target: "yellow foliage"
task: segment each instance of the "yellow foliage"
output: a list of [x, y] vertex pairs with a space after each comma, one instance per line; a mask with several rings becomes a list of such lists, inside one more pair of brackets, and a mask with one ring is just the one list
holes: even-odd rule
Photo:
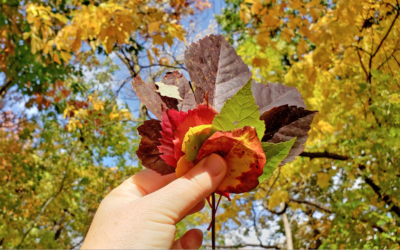
[[277, 190], [272, 194], [270, 199], [269, 200], [268, 206], [270, 210], [277, 206], [282, 202], [285, 202], [288, 198], [288, 192], [283, 190]]
[[328, 186], [329, 186], [329, 184], [330, 176], [328, 174], [324, 173], [318, 173], [318, 177], [317, 184], [318, 185], [322, 188], [324, 188]]

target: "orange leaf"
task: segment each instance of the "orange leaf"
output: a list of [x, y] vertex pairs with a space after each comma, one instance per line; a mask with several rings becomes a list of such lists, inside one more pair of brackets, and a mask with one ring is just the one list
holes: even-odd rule
[[61, 62], [59, 58], [58, 53], [54, 53], [54, 54], [53, 58], [55, 62], [61, 65]]
[[195, 162], [198, 162], [204, 157], [213, 153], [220, 154], [226, 160], [228, 168], [225, 178], [217, 189], [217, 193], [239, 193], [248, 192], [255, 188], [259, 184], [258, 177], [263, 173], [263, 169], [266, 162], [266, 158], [255, 130], [253, 127], [246, 126], [232, 131], [218, 131], [205, 141], [200, 150]]

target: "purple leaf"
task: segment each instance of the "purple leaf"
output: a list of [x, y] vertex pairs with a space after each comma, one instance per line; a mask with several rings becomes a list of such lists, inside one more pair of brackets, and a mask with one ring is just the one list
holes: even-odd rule
[[145, 83], [138, 75], [131, 84], [136, 94], [142, 103], [160, 120], [162, 116], [162, 107], [166, 109], [178, 109], [177, 104], [178, 106], [178, 101], [173, 98], [162, 96], [156, 92], [156, 86]]
[[260, 115], [270, 110], [275, 107], [285, 105], [301, 107], [305, 108], [306, 106], [298, 90], [294, 87], [290, 87], [280, 84], [269, 84], [257, 83], [253, 81], [252, 86], [252, 90], [254, 98], [255, 96], [256, 103], [259, 107]]
[[273, 143], [277, 143], [289, 141], [296, 137], [297, 138], [288, 155], [281, 163], [281, 165], [294, 160], [295, 156], [299, 155], [303, 151], [305, 147], [303, 144], [307, 141], [308, 135], [312, 121], [317, 112], [318, 111], [310, 111], [293, 106], [284, 105], [272, 109], [264, 113], [260, 118], [265, 121], [266, 129], [262, 141]]
[[185, 57], [184, 61], [190, 76], [195, 92], [196, 100], [198, 104], [202, 103], [207, 93], [209, 93], [209, 102], [219, 113], [227, 99], [232, 97], [241, 87], [245, 85], [248, 80], [252, 75], [248, 68], [237, 54], [234, 48], [226, 41], [222, 35], [211, 35], [203, 38], [197, 43], [192, 43], [187, 51], [185, 51]]

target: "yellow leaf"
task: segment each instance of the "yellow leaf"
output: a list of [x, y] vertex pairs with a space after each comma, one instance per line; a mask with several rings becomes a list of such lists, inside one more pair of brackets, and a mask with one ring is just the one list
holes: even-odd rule
[[30, 32], [27, 32], [23, 33], [23, 39], [26, 40], [29, 36], [30, 38], [31, 33]]
[[290, 84], [288, 85], [293, 84], [297, 81], [297, 76], [296, 72], [292, 69], [294, 68], [290, 68], [289, 72], [285, 75], [285, 83]]
[[151, 54], [150, 51], [150, 50], [145, 51], [147, 52], [148, 59], [151, 65], [153, 64], [154, 59]]
[[160, 26], [160, 22], [153, 22], [149, 24], [148, 27], [149, 33], [153, 33], [154, 31], [158, 31], [158, 30]]
[[263, 6], [261, 2], [261, 0], [255, 0], [252, 6], [251, 7], [251, 12], [253, 15], [256, 14], [260, 14], [260, 12]]
[[329, 186], [329, 182], [330, 178], [329, 174], [325, 173], [321, 172], [323, 173], [318, 173], [317, 178], [318, 176], [317, 185], [318, 185], [322, 188], [324, 188], [328, 186]]
[[250, 21], [251, 17], [250, 11], [248, 7], [245, 3], [242, 3], [240, 6], [240, 10], [239, 14], [240, 18], [244, 23], [245, 24], [246, 24]]
[[272, 194], [268, 204], [269, 209], [272, 209], [277, 206], [282, 202], [286, 201], [288, 197], [288, 193], [287, 191], [279, 190], [277, 191], [276, 191]]
[[156, 35], [152, 37], [153, 41], [153, 44], [155, 45], [159, 44], [157, 45], [162, 45], [164, 41], [164, 38], [160, 35]]
[[291, 38], [294, 37], [295, 34], [294, 33], [292, 29], [289, 29], [286, 27], [282, 30], [281, 35], [282, 39], [286, 40], [289, 44], [291, 42]]
[[60, 54], [64, 62], [68, 63], [69, 62], [71, 58], [71, 54], [63, 51], [60, 51]]
[[58, 53], [54, 53], [53, 58], [55, 62], [61, 65], [61, 62], [59, 58]]
[[55, 17], [56, 18], [60, 21], [65, 24], [67, 24], [68, 20], [69, 19], [65, 16], [58, 13], [54, 15]]
[[297, 46], [297, 54], [298, 58], [302, 58], [300, 57], [307, 52], [309, 48], [308, 44], [307, 43], [304, 39], [301, 39]]
[[81, 46], [81, 40], [80, 36], [77, 36], [73, 43], [72, 44], [71, 48], [73, 52], [74, 51], [75, 52], [79, 50]]
[[263, 68], [267, 68], [269, 63], [268, 64], [268, 59], [263, 58], [259, 57], [255, 57], [252, 62], [252, 64], [254, 67], [258, 67], [262, 66]]
[[189, 142], [190, 136], [203, 134], [205, 135], [209, 135], [212, 125], [210, 124], [203, 124], [205, 125], [201, 125], [189, 128], [189, 130], [185, 135], [182, 145], [182, 150], [185, 154], [186, 152], [186, 144]]

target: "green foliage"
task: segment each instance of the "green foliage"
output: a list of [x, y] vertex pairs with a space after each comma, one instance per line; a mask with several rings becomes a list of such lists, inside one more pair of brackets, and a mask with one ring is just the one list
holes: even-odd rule
[[227, 100], [222, 109], [220, 114], [216, 115], [213, 121], [211, 130], [212, 132], [219, 131], [223, 131], [232, 130], [236, 128], [241, 128], [245, 126], [251, 126], [255, 128], [260, 141], [263, 136], [265, 128], [264, 122], [259, 119], [260, 116], [259, 111], [252, 93], [251, 87], [252, 79], [250, 78], [246, 84], [230, 99]]
[[279, 165], [283, 159], [285, 159], [296, 140], [296, 138], [293, 138], [293, 139], [289, 141], [276, 144], [264, 142], [262, 142], [262, 147], [265, 154], [267, 160], [263, 170], [263, 174], [258, 178], [259, 182], [261, 183], [270, 178], [275, 170]]

